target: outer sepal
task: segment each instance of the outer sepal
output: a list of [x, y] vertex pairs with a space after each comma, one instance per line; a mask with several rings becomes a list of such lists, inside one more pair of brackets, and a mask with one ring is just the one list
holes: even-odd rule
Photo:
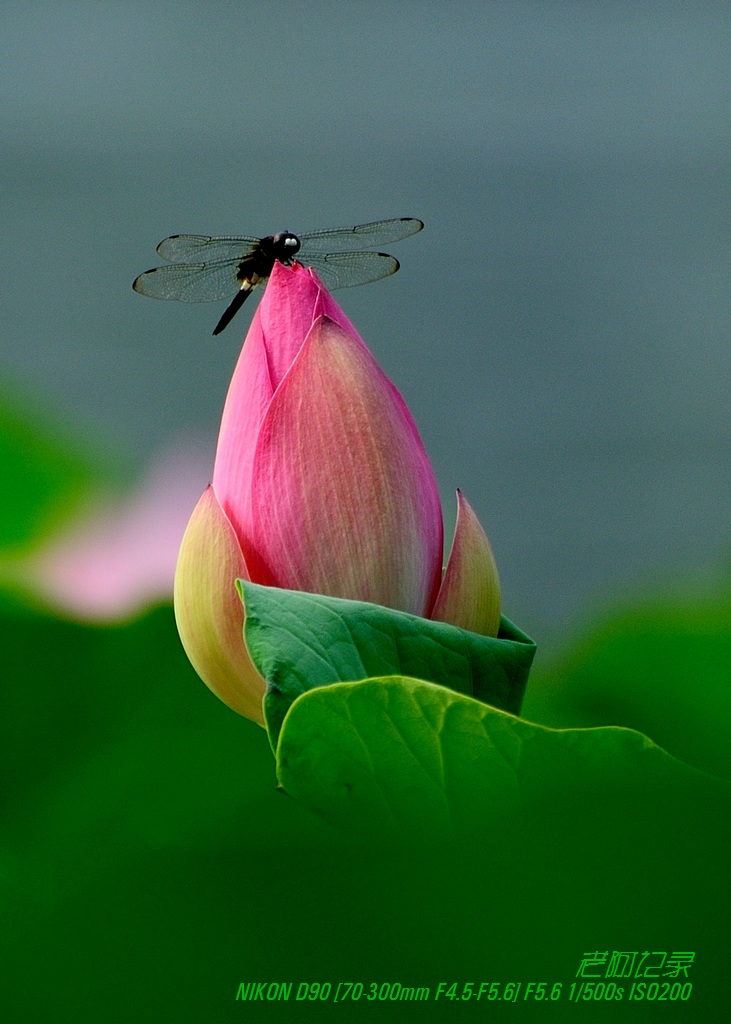
[[174, 589], [174, 605], [176, 621], [181, 640], [189, 659], [201, 678], [217, 697], [237, 712], [264, 726], [262, 705], [265, 684], [250, 658], [243, 640], [244, 611], [237, 594], [235, 582], [237, 578], [248, 578], [247, 567], [234, 531], [219, 504], [213, 489], [210, 485], [196, 506], [183, 538], [176, 570]]
[[444, 576], [431, 617], [486, 636], [497, 636], [500, 623], [501, 592], [497, 566], [489, 540], [476, 515], [462, 493], [457, 490], [458, 509], [454, 539]]

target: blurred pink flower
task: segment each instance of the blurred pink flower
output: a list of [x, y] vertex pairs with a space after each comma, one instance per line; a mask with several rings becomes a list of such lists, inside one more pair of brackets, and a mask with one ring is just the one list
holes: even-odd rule
[[210, 471], [210, 457], [205, 455], [202, 445], [181, 445], [161, 454], [149, 469], [137, 489], [127, 497], [101, 499], [62, 532], [56, 535], [32, 557], [24, 575], [34, 588], [59, 609], [75, 617], [90, 620], [114, 620], [133, 614], [146, 605], [171, 599], [177, 555], [192, 505]]
[[241, 713], [263, 724], [261, 701], [265, 686], [250, 660], [242, 639], [243, 611], [233, 582], [238, 577], [266, 585], [367, 601], [495, 634], [499, 623], [499, 583], [488, 540], [467, 502], [459, 495], [458, 523], [450, 561], [442, 581], [443, 526], [437, 485], [417, 428], [400, 394], [379, 367], [361, 338], [311, 270], [277, 264], [252, 322], [228, 392], [221, 425], [212, 482], [193, 513], [181, 547], [175, 585], [175, 611], [182, 642], [198, 674], [220, 698]]

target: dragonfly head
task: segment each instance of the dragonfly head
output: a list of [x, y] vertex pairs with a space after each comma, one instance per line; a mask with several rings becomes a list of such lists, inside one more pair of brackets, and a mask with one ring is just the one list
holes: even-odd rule
[[273, 247], [276, 253], [276, 258], [283, 262], [287, 262], [291, 260], [300, 248], [301, 244], [299, 238], [290, 232], [280, 232], [273, 237]]

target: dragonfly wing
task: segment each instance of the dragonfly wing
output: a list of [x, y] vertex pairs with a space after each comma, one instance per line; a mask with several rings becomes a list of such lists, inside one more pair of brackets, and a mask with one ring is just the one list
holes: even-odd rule
[[259, 245], [260, 240], [252, 236], [222, 236], [218, 237], [201, 235], [179, 234], [164, 239], [157, 247], [156, 251], [162, 258], [174, 263], [208, 263], [215, 260], [243, 258]]
[[320, 252], [334, 252], [350, 250], [359, 246], [364, 247], [378, 246], [397, 241], [415, 234], [423, 228], [423, 221], [411, 218], [398, 218], [396, 219], [373, 222], [353, 227], [315, 231], [299, 235], [303, 248]]
[[312, 267], [327, 287], [332, 289], [369, 283], [391, 275], [399, 269], [399, 262], [391, 255], [374, 252], [355, 252], [333, 253], [323, 255], [299, 252], [296, 259], [306, 266]]
[[240, 287], [240, 281], [237, 275], [240, 261], [236, 260], [221, 260], [203, 264], [180, 263], [152, 269], [138, 276], [133, 283], [133, 288], [136, 292], [154, 298], [192, 302], [200, 302], [217, 300], [229, 297]]

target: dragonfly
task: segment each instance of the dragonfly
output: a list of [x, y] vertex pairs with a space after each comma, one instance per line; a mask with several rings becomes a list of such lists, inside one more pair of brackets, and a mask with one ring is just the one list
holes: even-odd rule
[[313, 268], [326, 286], [332, 289], [369, 283], [394, 274], [401, 265], [392, 255], [377, 251], [362, 251], [369, 246], [379, 246], [404, 239], [420, 231], [424, 226], [422, 221], [414, 218], [395, 218], [351, 227], [311, 231], [297, 235], [287, 231], [259, 238], [251, 236], [214, 236], [178, 234], [165, 238], [155, 250], [169, 265], [151, 269], [138, 276], [132, 286], [136, 292], [153, 298], [194, 302], [214, 301], [234, 296], [212, 332], [217, 336], [231, 321], [256, 286], [269, 278], [276, 260], [288, 266], [296, 261]]

